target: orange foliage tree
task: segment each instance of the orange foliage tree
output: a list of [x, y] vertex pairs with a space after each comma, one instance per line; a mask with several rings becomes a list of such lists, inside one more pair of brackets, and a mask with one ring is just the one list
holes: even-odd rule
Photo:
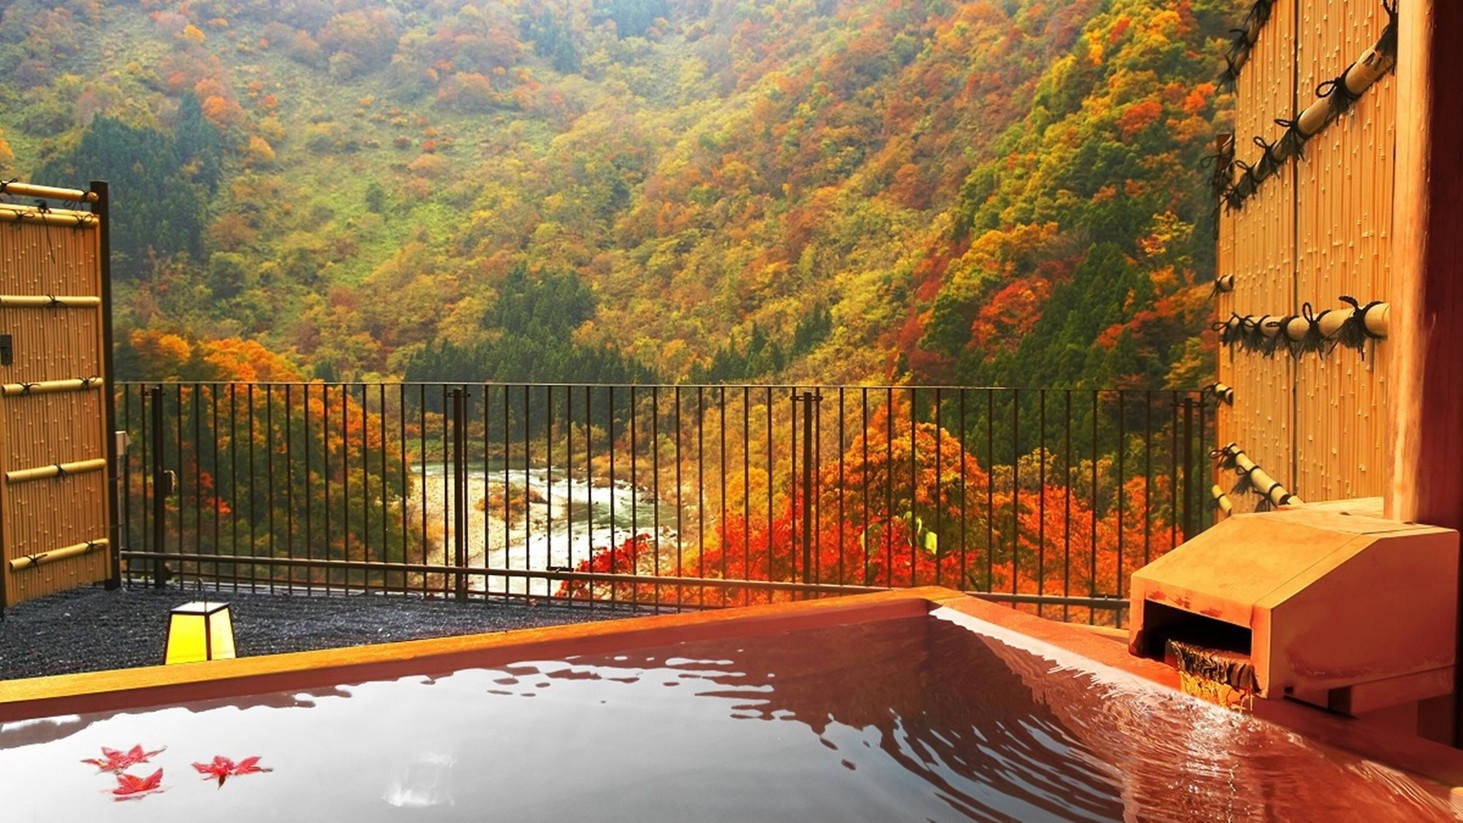
[[[269, 579], [275, 571], [297, 582], [385, 582], [381, 571], [269, 568], [269, 557], [399, 562], [419, 551], [422, 537], [406, 527], [406, 485], [399, 441], [387, 435], [385, 418], [364, 406], [369, 399], [347, 386], [306, 383], [296, 365], [252, 340], [189, 341], [175, 334], [141, 330], [131, 333], [130, 349], [150, 373], [194, 380], [160, 387], [165, 433], [162, 443], [150, 443], [147, 421], [156, 400], [139, 396], [123, 398], [119, 414], [130, 428], [138, 460], [145, 450], [162, 449], [163, 464], [176, 472], [177, 492], [168, 498], [169, 515], [161, 525], [169, 541], [186, 553], [250, 557], [256, 578]], [[128, 493], [141, 502], [146, 500], [146, 470], [128, 472]], [[232, 564], [207, 561], [196, 568], [200, 574], [232, 574]], [[130, 537], [131, 545], [147, 545], [138, 532]], [[178, 571], [188, 573], [195, 568], [187, 562]]]
[[1058, 467], [1051, 452], [1039, 450], [1021, 461], [1048, 460], [1047, 470], [1015, 472], [1007, 465], [988, 473], [953, 433], [930, 422], [912, 421], [908, 408], [896, 401], [872, 414], [864, 431], [851, 439], [836, 462], [822, 466], [815, 495], [778, 495], [770, 511], [725, 514], [697, 558], [670, 572], [715, 581], [692, 593], [654, 578], [655, 540], [646, 536], [633, 537], [614, 547], [600, 547], [576, 567], [577, 572], [621, 576], [625, 579], [572, 579], [559, 587], [559, 597], [649, 603], [751, 604], [795, 599], [798, 583], [859, 589], [934, 585], [997, 594], [1047, 616], [1111, 623], [1126, 592], [1126, 578], [1137, 568], [1183, 541], [1183, 533], [1172, 521], [1172, 481], [1145, 473], [1122, 478], [1111, 462]]

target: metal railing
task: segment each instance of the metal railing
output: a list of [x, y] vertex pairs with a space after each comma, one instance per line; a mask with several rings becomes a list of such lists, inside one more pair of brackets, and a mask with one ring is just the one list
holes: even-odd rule
[[925, 584], [947, 585], [1065, 619], [1120, 624], [1130, 572], [1210, 524], [1207, 454], [1213, 445], [1213, 416], [1196, 391], [890, 387], [131, 383], [118, 386], [117, 419], [133, 442], [122, 468], [121, 532], [128, 577], [161, 583], [173, 576], [214, 586], [316, 592], [382, 592], [458, 598], [506, 597], [674, 607], [708, 607]]

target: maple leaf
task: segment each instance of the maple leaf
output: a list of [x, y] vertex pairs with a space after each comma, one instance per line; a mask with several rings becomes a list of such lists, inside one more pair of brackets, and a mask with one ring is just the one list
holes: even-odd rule
[[233, 772], [234, 775], [243, 775], [255, 773], [266, 773], [274, 770], [272, 768], [260, 767], [257, 764], [259, 760], [259, 756], [252, 756], [243, 759], [238, 762]]
[[227, 777], [234, 773], [235, 765], [232, 760], [221, 755], [216, 755], [210, 763], [193, 763], [193, 768], [206, 778], [212, 777], [216, 779], [219, 787], [223, 785]]
[[161, 784], [163, 770], [160, 768], [146, 778], [124, 773], [117, 773], [118, 786], [111, 791], [117, 800], [135, 799], [151, 793], [162, 791]]
[[145, 751], [139, 743], [126, 752], [102, 746], [103, 758], [96, 758], [84, 759], [80, 762], [97, 766], [100, 772], [107, 772], [120, 773], [134, 765], [145, 763], [151, 758], [164, 751], [166, 747], [151, 751]]
[[207, 779], [211, 777], [216, 779], [219, 786], [223, 785], [227, 777], [269, 772], [273, 769], [258, 766], [259, 756], [253, 756], [242, 759], [236, 763], [229, 758], [219, 755], [208, 763], [194, 763], [193, 767]]

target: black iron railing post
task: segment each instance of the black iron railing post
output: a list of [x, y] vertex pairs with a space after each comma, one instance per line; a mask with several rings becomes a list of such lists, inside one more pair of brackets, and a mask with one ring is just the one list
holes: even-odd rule
[[1184, 535], [1186, 540], [1195, 535], [1193, 497], [1192, 491], [1193, 445], [1194, 402], [1191, 397], [1185, 396], [1182, 402], [1183, 407], [1182, 440], [1183, 455], [1181, 475], [1179, 484], [1182, 490]]
[[451, 390], [452, 410], [453, 485], [452, 504], [454, 517], [453, 524], [454, 566], [457, 570], [455, 578], [455, 593], [457, 602], [466, 602], [469, 582], [465, 573], [468, 562], [467, 546], [466, 542], [468, 491], [466, 457], [466, 436], [467, 392], [459, 387]]
[[166, 570], [162, 555], [165, 551], [166, 498], [171, 492], [171, 478], [164, 467], [163, 432], [163, 407], [164, 389], [161, 385], [150, 388], [150, 429], [149, 446], [151, 453], [152, 483], [152, 518], [153, 522], [152, 547], [154, 554], [152, 565], [152, 583], [154, 588], [164, 588], [167, 579]]
[[813, 572], [813, 503], [815, 450], [814, 445], [814, 422], [821, 395], [814, 391], [807, 391], [793, 396], [795, 415], [801, 405], [802, 416], [801, 515], [801, 582], [808, 584], [815, 582]]

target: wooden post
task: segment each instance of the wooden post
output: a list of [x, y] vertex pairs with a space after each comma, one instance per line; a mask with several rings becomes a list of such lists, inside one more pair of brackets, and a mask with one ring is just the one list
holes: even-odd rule
[[[1457, 105], [1457, 79], [1463, 75], [1463, 5], [1447, 0], [1406, 0], [1399, 8], [1398, 102], [1394, 208], [1392, 329], [1394, 397], [1389, 423], [1388, 488], [1383, 502], [1389, 518], [1463, 529], [1463, 425], [1458, 416], [1463, 404], [1463, 328], [1449, 319], [1463, 308], [1463, 188], [1463, 106]], [[1463, 741], [1463, 679], [1455, 679], [1454, 711], [1455, 745]]]

